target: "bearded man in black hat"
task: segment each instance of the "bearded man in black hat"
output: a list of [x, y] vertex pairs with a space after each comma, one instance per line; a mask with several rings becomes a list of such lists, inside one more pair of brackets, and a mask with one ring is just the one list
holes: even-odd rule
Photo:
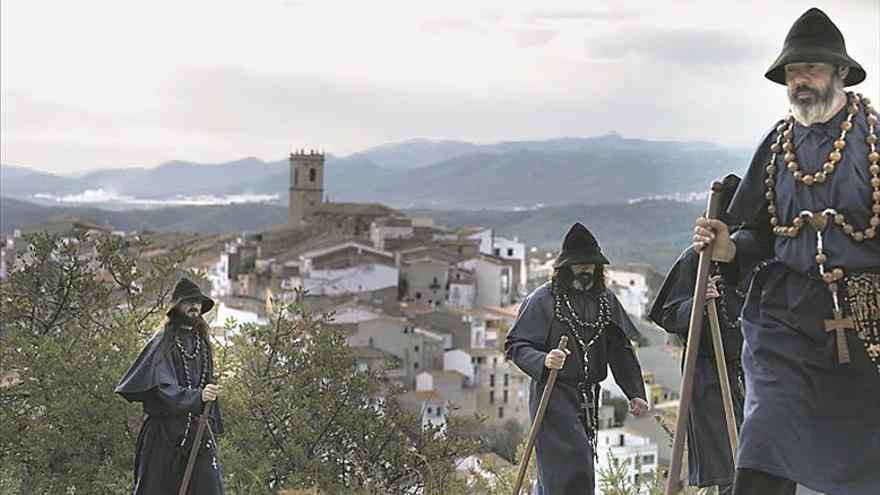
[[[536, 440], [537, 476], [534, 495], [592, 495], [594, 491], [594, 462], [598, 424], [599, 383], [606, 378], [609, 364], [617, 383], [629, 399], [629, 411], [640, 418], [648, 409], [641, 369], [629, 340], [639, 333], [615, 295], [605, 287], [604, 265], [608, 263], [593, 235], [581, 223], [575, 223], [566, 236], [549, 281], [533, 291], [523, 302], [505, 343], [506, 356], [532, 378], [530, 385], [530, 416], [534, 418], [550, 369], [559, 370], [557, 381]], [[565, 352], [556, 348], [563, 334], [570, 338]]]
[[[759, 147], [727, 213], [735, 221], [747, 224], [731, 238], [726, 224], [719, 220], [698, 219], [692, 244], [697, 252], [712, 242], [714, 260], [720, 261], [725, 278], [735, 281], [747, 276], [751, 282], [742, 315], [743, 348], [742, 357], [747, 392], [734, 487], [734, 494], [794, 494], [796, 483], [835, 495], [879, 493], [880, 487], [880, 299], [880, 166], [876, 145], [878, 116], [867, 98], [843, 90], [864, 80], [865, 70], [847, 54], [842, 34], [823, 12], [811, 8], [795, 22], [785, 41], [782, 53], [765, 74], [769, 80], [787, 86], [790, 110]], [[762, 259], [767, 261], [754, 275], [750, 267]]]
[[[220, 391], [212, 381], [213, 359], [208, 333], [209, 326], [202, 316], [214, 306], [213, 300], [203, 294], [196, 283], [182, 277], [173, 291], [171, 308], [161, 329], [154, 335], [114, 391], [130, 402], [142, 402], [145, 415], [135, 449], [134, 472], [136, 495], [166, 495], [178, 493], [190, 452], [192, 448], [199, 416], [206, 401], [216, 401]], [[211, 495], [224, 494], [225, 490], [219, 465], [219, 451], [214, 437], [223, 433], [219, 405], [215, 403], [209, 420], [210, 426], [201, 440], [187, 495]]]
[[[718, 370], [708, 318], [704, 318], [693, 382], [693, 393], [687, 432], [689, 485], [701, 487], [701, 493], [729, 494], [733, 483], [735, 468], [730, 449]], [[720, 274], [719, 263], [712, 263], [706, 298], [716, 302], [734, 415], [737, 425], [741, 424], [743, 415], [744, 390], [741, 384], [742, 369], [740, 359], [742, 340], [739, 317], [743, 303], [743, 288], [727, 284]], [[675, 263], [666, 277], [649, 313], [650, 319], [670, 333], [677, 334], [687, 342], [699, 255], [689, 246]], [[736, 229], [725, 212], [740, 181], [738, 176], [731, 174], [723, 179], [719, 202], [719, 218], [727, 223], [731, 231]]]

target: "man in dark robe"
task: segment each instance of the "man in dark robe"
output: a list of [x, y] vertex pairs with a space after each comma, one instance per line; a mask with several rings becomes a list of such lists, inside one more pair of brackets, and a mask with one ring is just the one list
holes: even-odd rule
[[756, 260], [769, 259], [753, 276], [741, 318], [744, 343], [742, 356], [747, 392], [734, 487], [734, 494], [794, 494], [795, 482], [833, 495], [859, 495], [880, 493], [880, 307], [880, 242], [876, 233], [880, 222], [880, 155], [876, 150], [878, 116], [866, 98], [842, 90], [863, 80], [866, 72], [846, 52], [843, 35], [823, 12], [811, 8], [795, 22], [786, 39], [783, 50], [765, 77], [787, 87], [791, 114], [781, 121], [759, 147], [727, 213], [736, 221], [747, 224], [731, 238], [724, 222], [698, 218], [694, 233], [694, 249], [713, 243], [713, 259], [724, 262], [723, 275], [733, 282], [747, 275]]
[[[566, 235], [561, 251], [555, 262], [551, 280], [534, 290], [523, 302], [505, 343], [506, 356], [530, 377], [530, 415], [533, 421], [551, 368], [560, 372], [536, 440], [537, 479], [533, 495], [592, 495], [594, 491], [594, 462], [600, 382], [606, 377], [609, 364], [618, 384], [630, 400], [629, 411], [638, 416], [646, 415], [648, 409], [641, 369], [630, 342], [638, 332], [614, 294], [605, 285], [603, 265], [608, 263], [593, 235], [581, 223], [576, 223]], [[563, 334], [569, 337], [566, 352], [556, 349]]]
[[[734, 460], [730, 452], [725, 415], [709, 319], [705, 316], [694, 374], [692, 401], [687, 431], [689, 484], [703, 488], [705, 493], [729, 494], [734, 478]], [[742, 343], [740, 316], [744, 295], [741, 287], [729, 286], [720, 276], [718, 262], [712, 264], [707, 298], [716, 300], [724, 354], [737, 427], [742, 423], [744, 394], [741, 383], [741, 367], [740, 358]], [[690, 247], [683, 252], [666, 277], [649, 313], [650, 319], [667, 331], [678, 335], [687, 342], [699, 255]], [[723, 213], [719, 215], [733, 229], [726, 214], [726, 210], [740, 181], [738, 176], [731, 174], [723, 179], [719, 208]]]
[[[194, 441], [199, 417], [206, 401], [215, 401], [220, 390], [212, 381], [213, 362], [207, 324], [202, 316], [214, 306], [213, 300], [202, 294], [198, 286], [186, 278], [182, 278], [173, 291], [171, 308], [167, 312], [168, 318], [161, 329], [150, 340], [114, 391], [129, 401], [142, 403], [145, 415], [137, 441], [134, 464], [135, 495], [165, 495], [178, 494], [187, 462]], [[216, 495], [225, 493], [219, 462], [219, 452], [215, 437], [223, 433], [219, 405], [215, 402], [205, 433], [202, 437], [187, 493], [191, 495]]]

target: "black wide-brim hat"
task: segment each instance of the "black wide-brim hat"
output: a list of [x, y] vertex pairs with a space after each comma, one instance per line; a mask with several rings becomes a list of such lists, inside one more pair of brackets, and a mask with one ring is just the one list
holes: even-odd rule
[[186, 300], [198, 300], [201, 304], [201, 314], [205, 314], [213, 308], [215, 302], [211, 298], [203, 294], [199, 286], [187, 278], [183, 276], [178, 282], [175, 287], [172, 294], [172, 301], [170, 306], [165, 315], [170, 315], [177, 305]]
[[845, 86], [855, 85], [863, 81], [866, 76], [864, 69], [847, 54], [844, 38], [841, 32], [825, 13], [817, 8], [811, 8], [795, 21], [786, 37], [782, 51], [765, 74], [768, 79], [774, 82], [785, 85], [785, 65], [792, 63], [814, 63], [821, 62], [841, 66], [849, 67], [849, 72], [844, 81]]
[[733, 222], [727, 212], [728, 208], [741, 181], [740, 177], [734, 174], [728, 174], [721, 182], [720, 195], [718, 203], [718, 207], [717, 218], [721, 220], [730, 226]]
[[609, 264], [610, 262], [602, 253], [599, 245], [596, 239], [588, 229], [583, 225], [579, 223], [575, 223], [567, 233], [563, 242], [562, 249], [553, 264], [553, 268], [559, 268], [575, 264]]

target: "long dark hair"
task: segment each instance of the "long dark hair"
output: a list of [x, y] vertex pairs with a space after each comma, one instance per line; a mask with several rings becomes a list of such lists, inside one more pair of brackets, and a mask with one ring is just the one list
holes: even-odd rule
[[[179, 382], [183, 385], [185, 378], [183, 370], [183, 359], [175, 341], [180, 332], [184, 331], [181, 327], [179, 318], [175, 317], [174, 309], [173, 314], [164, 319], [161, 325], [161, 339], [159, 356], [170, 353]], [[201, 345], [206, 352], [206, 363], [209, 382], [213, 382], [213, 352], [209, 337], [210, 326], [205, 319], [200, 316], [197, 321], [193, 326], [193, 330], [198, 332], [198, 337], [201, 341]]]
[[[574, 275], [570, 266], [566, 265], [558, 268], [554, 268], [549, 277], [549, 281], [551, 284], [551, 291], [554, 295], [572, 291], [573, 287]], [[597, 263], [593, 272], [593, 285], [587, 292], [593, 295], [597, 295], [604, 291], [606, 287], [606, 280], [604, 264]]]

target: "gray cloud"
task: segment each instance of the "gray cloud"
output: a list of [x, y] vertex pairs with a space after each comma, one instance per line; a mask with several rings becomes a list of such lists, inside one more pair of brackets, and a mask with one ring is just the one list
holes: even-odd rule
[[621, 29], [588, 42], [588, 54], [595, 59], [612, 60], [634, 57], [638, 59], [686, 65], [722, 65], [753, 61], [757, 57], [768, 57], [760, 45], [738, 34], [728, 33], [706, 30], [678, 30], [654, 28]]

